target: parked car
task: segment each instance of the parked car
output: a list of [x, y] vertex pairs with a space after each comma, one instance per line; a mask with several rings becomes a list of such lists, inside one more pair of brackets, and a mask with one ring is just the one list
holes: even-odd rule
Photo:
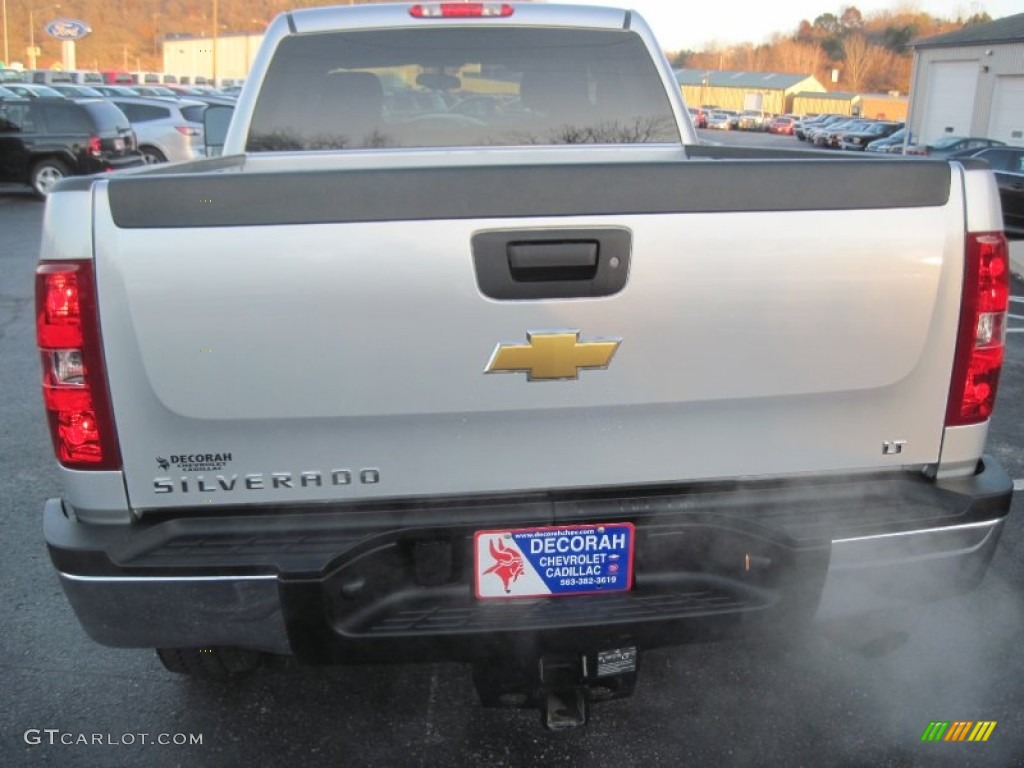
[[695, 107], [689, 107], [688, 110], [696, 128], [707, 128], [707, 114], [703, 109]]
[[837, 119], [843, 116], [827, 113], [823, 113], [811, 117], [809, 116], [802, 119], [794, 126], [794, 135], [800, 140], [806, 140], [807, 134], [809, 130], [822, 124], [829, 119]]
[[171, 99], [175, 99], [179, 97], [177, 93], [171, 89], [158, 84], [135, 85], [132, 88], [138, 95], [152, 98]]
[[26, 73], [28, 81], [32, 83], [50, 85], [62, 83], [70, 84], [75, 83], [71, 72], [62, 70], [28, 70]]
[[191, 100], [200, 101], [210, 104], [218, 104], [232, 106], [236, 103], [236, 97], [204, 86], [180, 86], [167, 86], [167, 88], [177, 94], [178, 98], [186, 98]]
[[811, 122], [804, 126], [803, 132], [806, 140], [813, 144], [818, 133], [828, 128], [850, 120], [850, 115], [828, 115], [822, 119]]
[[135, 136], [125, 115], [114, 105], [102, 99], [75, 101], [62, 98], [37, 98], [0, 102], [0, 182], [29, 184], [39, 198], [45, 198], [56, 183], [67, 176], [107, 172], [142, 164], [142, 158], [136, 147]]
[[27, 82], [24, 71], [8, 68], [0, 68], [0, 83], [7, 84], [13, 82]]
[[857, 119], [847, 115], [836, 120], [827, 120], [807, 131], [807, 140], [812, 143], [818, 146], [825, 146], [825, 135], [830, 131], [835, 131], [854, 124]]
[[840, 148], [842, 138], [849, 133], [855, 133], [865, 129], [875, 121], [869, 119], [855, 118], [823, 131], [821, 145], [827, 148], [834, 149]]
[[130, 85], [134, 83], [134, 79], [130, 73], [123, 71], [105, 71], [101, 72], [104, 83], [112, 85]]
[[164, 86], [179, 95], [194, 96], [204, 96], [209, 95], [212, 91], [208, 87], [185, 85], [180, 84], [176, 85], [171, 85]]
[[904, 154], [916, 156], [946, 157], [955, 152], [967, 149], [976, 149], [999, 146], [1004, 146], [1005, 142], [979, 137], [960, 137], [953, 136], [940, 139], [930, 144], [922, 146], [908, 146]]
[[104, 98], [103, 94], [91, 86], [68, 84], [55, 84], [48, 86], [66, 98], [78, 99], [81, 98]]
[[894, 122], [874, 121], [864, 126], [861, 130], [846, 132], [840, 138], [840, 148], [848, 151], [864, 151], [871, 142], [893, 135], [903, 127], [904, 123]]
[[205, 157], [203, 142], [203, 115], [208, 104], [192, 101], [169, 101], [149, 98], [111, 97], [110, 101], [124, 113], [130, 122], [137, 138], [138, 148], [147, 164], [196, 160]]
[[32, 84], [26, 83], [8, 83], [4, 86], [22, 98], [65, 98], [60, 92], [47, 85]]
[[117, 96], [130, 97], [138, 97], [139, 93], [134, 87], [122, 85], [113, 85], [105, 84], [92, 86], [105, 97]]
[[773, 118], [768, 127], [769, 132], [774, 134], [793, 135], [797, 119], [791, 116], [784, 115]]
[[130, 74], [133, 80], [137, 84], [142, 84], [151, 85], [160, 84], [162, 81], [161, 73], [151, 72], [131, 72]]
[[766, 129], [769, 116], [767, 112], [760, 110], [744, 110], [738, 114], [736, 122], [736, 127], [741, 130], [754, 131], [762, 131]]
[[1006, 146], [964, 149], [951, 154], [949, 158], [971, 157], [985, 161], [994, 171], [998, 185], [1003, 214], [1005, 231], [1009, 239], [1024, 240], [1024, 147]]
[[22, 98], [12, 91], [5, 87], [0, 86], [0, 100], [18, 99]]
[[730, 115], [722, 111], [711, 112], [707, 117], [706, 124], [707, 129], [727, 130], [731, 130]]
[[893, 154], [901, 154], [908, 133], [905, 127], [898, 130], [887, 137], [874, 140], [865, 147], [865, 151], [869, 152]]
[[75, 84], [84, 85], [95, 85], [104, 83], [103, 75], [100, 72], [92, 70], [69, 70]]

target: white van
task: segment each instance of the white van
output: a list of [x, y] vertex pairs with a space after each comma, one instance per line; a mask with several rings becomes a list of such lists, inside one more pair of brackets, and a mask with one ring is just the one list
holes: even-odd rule
[[102, 75], [99, 71], [81, 70], [69, 70], [69, 73], [72, 77], [74, 83], [81, 85], [91, 85], [104, 84], [104, 80]]
[[70, 72], [61, 70], [38, 70], [30, 70], [26, 72], [29, 82], [36, 84], [43, 84], [47, 85], [54, 84], [74, 84], [74, 80]]

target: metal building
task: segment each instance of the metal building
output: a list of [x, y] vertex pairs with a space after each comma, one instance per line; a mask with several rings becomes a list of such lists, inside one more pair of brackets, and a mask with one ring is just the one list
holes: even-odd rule
[[212, 37], [192, 36], [169, 37], [163, 41], [163, 72], [172, 74], [193, 76], [198, 75], [211, 79], [215, 74], [218, 81], [228, 78], [245, 78], [249, 71], [263, 38], [261, 34], [225, 34], [216, 38], [216, 65], [214, 61], [214, 41]]
[[684, 100], [688, 106], [714, 105], [721, 108], [734, 110], [759, 109], [778, 114], [793, 112], [793, 97], [800, 92], [825, 92], [825, 88], [813, 75], [764, 72], [745, 72], [691, 69], [675, 70], [676, 79], [680, 86]]
[[793, 101], [793, 113], [800, 115], [811, 114], [836, 114], [856, 116], [861, 114], [860, 102], [862, 97], [858, 94], [849, 92], [802, 92], [795, 95]]
[[893, 121], [905, 121], [908, 114], [909, 101], [907, 97], [894, 94], [865, 93], [860, 95], [860, 116], [868, 118]]
[[945, 136], [974, 136], [991, 138], [1018, 145], [1024, 145], [1024, 12], [986, 23], [970, 26], [957, 31], [912, 42], [915, 56], [911, 87], [909, 123], [914, 143], [929, 144]]
[[908, 99], [899, 95], [843, 92], [817, 93], [797, 93], [793, 101], [793, 112], [800, 115], [818, 113], [840, 114], [896, 121], [906, 120], [908, 109]]

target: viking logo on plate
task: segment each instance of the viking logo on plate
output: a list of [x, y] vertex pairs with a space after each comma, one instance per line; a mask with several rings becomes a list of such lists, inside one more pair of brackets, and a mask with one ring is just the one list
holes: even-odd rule
[[498, 548], [495, 547], [495, 539], [491, 538], [489, 545], [490, 552], [496, 562], [484, 572], [484, 575], [495, 574], [501, 579], [506, 593], [511, 592], [511, 586], [524, 572], [522, 555], [514, 549], [506, 548], [502, 542], [498, 539]]

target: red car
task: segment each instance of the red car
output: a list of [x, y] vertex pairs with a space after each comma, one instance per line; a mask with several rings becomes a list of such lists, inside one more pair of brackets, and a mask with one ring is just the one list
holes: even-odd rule
[[768, 129], [770, 133], [776, 134], [793, 135], [796, 122], [795, 118], [787, 116], [777, 116], [770, 123]]
[[688, 110], [696, 128], [707, 128], [707, 113], [701, 108], [689, 107]]

